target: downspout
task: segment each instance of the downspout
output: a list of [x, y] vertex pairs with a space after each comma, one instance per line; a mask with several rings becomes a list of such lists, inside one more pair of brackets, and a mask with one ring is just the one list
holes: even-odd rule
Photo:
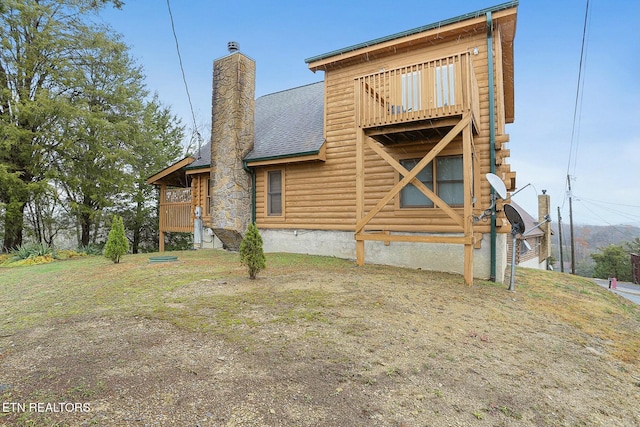
[[255, 224], [256, 222], [256, 178], [255, 171], [247, 166], [247, 160], [243, 160], [243, 168], [251, 177], [251, 188], [252, 186], [251, 195], [251, 222]]
[[[486, 15], [487, 23], [487, 51], [488, 61], [489, 111], [490, 155], [490, 172], [495, 174], [496, 170], [495, 161], [495, 98], [494, 75], [493, 44], [493, 38], [492, 33], [493, 29], [492, 14], [489, 10]], [[495, 282], [496, 278], [496, 248], [497, 244], [496, 239], [496, 209], [495, 204], [492, 210], [490, 225], [491, 223], [490, 236], [490, 280]], [[495, 191], [492, 187], [490, 191], [491, 200], [495, 200], [496, 195]]]

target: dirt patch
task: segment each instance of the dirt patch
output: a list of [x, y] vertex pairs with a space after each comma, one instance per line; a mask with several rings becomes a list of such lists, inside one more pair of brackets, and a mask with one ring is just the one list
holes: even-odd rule
[[[108, 315], [98, 317], [78, 316], [41, 325], [0, 338], [0, 390], [4, 406], [0, 425], [205, 426], [569, 426], [581, 425], [624, 426], [640, 425], [640, 373], [637, 360], [622, 361], [614, 356], [611, 344], [562, 320], [535, 310], [530, 300], [491, 283], [466, 288], [459, 277], [407, 270], [375, 268], [350, 268], [331, 276], [325, 268], [301, 273], [293, 271], [252, 281], [241, 278], [198, 280], [163, 294], [165, 310], [132, 317]], [[39, 412], [29, 404], [59, 404]], [[84, 406], [62, 406], [68, 402]], [[181, 323], [188, 313], [190, 322]]]

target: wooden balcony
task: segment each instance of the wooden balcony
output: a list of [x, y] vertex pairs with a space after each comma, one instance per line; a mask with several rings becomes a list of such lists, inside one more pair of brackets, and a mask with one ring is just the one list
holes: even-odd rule
[[171, 189], [167, 189], [161, 194], [160, 209], [159, 218], [160, 216], [160, 231], [165, 232], [192, 232], [193, 228], [191, 194], [191, 188], [175, 188]]
[[408, 139], [420, 138], [431, 129], [439, 127], [453, 127], [456, 121], [448, 120], [460, 117], [466, 112], [471, 112], [472, 121], [477, 130], [480, 117], [479, 91], [470, 53], [463, 53], [427, 62], [406, 66], [356, 78], [356, 115], [357, 125], [373, 138], [385, 144], [401, 142]]

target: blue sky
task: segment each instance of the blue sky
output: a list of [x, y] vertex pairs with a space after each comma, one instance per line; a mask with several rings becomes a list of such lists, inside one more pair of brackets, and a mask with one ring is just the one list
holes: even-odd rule
[[[537, 196], [544, 188], [551, 197], [553, 219], [557, 222], [557, 207], [561, 207], [563, 222], [568, 222], [567, 173], [572, 176], [574, 222], [586, 224], [613, 225], [633, 223], [640, 225], [640, 17], [640, 2], [636, 0], [590, 0], [583, 70], [583, 81], [575, 128], [574, 116], [581, 46], [587, 0], [520, 0], [515, 43], [515, 122], [507, 126], [512, 169], [517, 172], [517, 186], [523, 188], [513, 199], [534, 216], [537, 212]], [[423, 1], [413, 2], [327, 0], [320, 2], [293, 1], [171, 0], [171, 9], [198, 130], [206, 139], [210, 133], [212, 61], [227, 54], [227, 41], [237, 41], [242, 51], [257, 63], [256, 96], [262, 95], [322, 80], [323, 74], [310, 72], [303, 60], [313, 56], [496, 5], [502, 1], [476, 0]], [[192, 130], [193, 124], [180, 68], [166, 0], [128, 0], [122, 10], [109, 9], [102, 12], [99, 19], [121, 34], [147, 76], [147, 86]]]

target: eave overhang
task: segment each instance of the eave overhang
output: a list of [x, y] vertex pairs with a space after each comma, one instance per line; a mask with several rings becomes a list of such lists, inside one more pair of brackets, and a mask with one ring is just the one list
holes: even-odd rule
[[182, 159], [150, 177], [146, 181], [147, 184], [156, 185], [164, 185], [178, 187], [183, 187], [185, 183], [185, 175], [184, 168], [193, 162], [196, 159], [193, 157], [187, 157]]
[[294, 163], [318, 161], [326, 161], [326, 143], [323, 143], [319, 150], [300, 153], [295, 153], [283, 155], [249, 159], [245, 159], [244, 161], [247, 167], [268, 166], [290, 163]]

